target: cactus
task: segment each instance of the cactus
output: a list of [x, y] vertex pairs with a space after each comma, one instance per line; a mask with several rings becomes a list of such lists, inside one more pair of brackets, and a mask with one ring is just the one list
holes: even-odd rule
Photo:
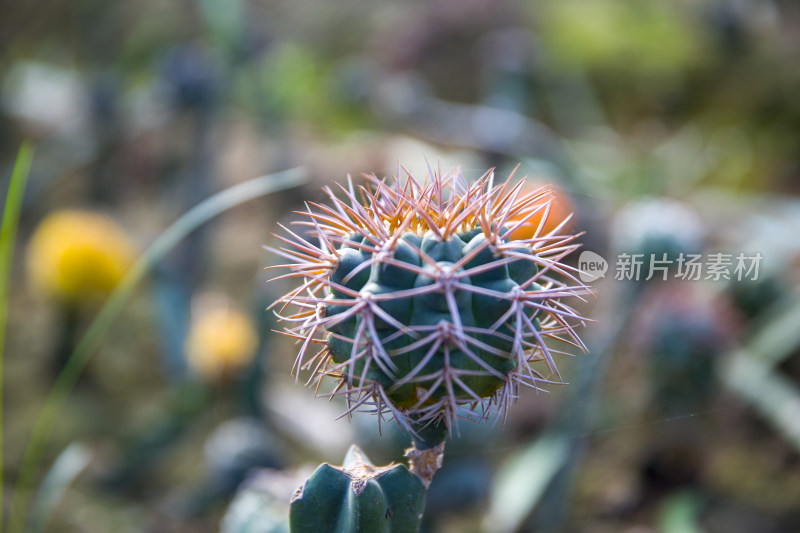
[[[561, 259], [577, 248], [574, 235], [559, 235], [566, 219], [546, 233], [541, 232], [550, 210], [551, 194], [546, 187], [522, 194], [523, 181], [495, 184], [492, 170], [471, 184], [456, 171], [431, 175], [431, 181], [419, 182], [411, 176], [393, 183], [370, 175], [370, 186], [340, 186], [342, 200], [326, 187], [332, 206], [310, 204], [300, 224], [308, 228], [315, 242], [284, 227], [289, 237], [276, 236], [288, 246], [271, 250], [289, 260], [287, 277], [301, 278], [303, 283], [276, 302], [291, 310], [282, 317], [291, 323], [285, 332], [302, 343], [293, 371], [314, 368], [314, 377], [335, 376], [340, 382], [335, 394], [345, 395], [349, 403], [348, 413], [367, 408], [382, 415], [387, 412], [413, 434], [433, 422], [450, 428], [458, 418], [487, 419], [495, 403], [497, 416], [504, 414], [520, 385], [538, 388], [544, 383], [561, 382], [548, 338], [583, 347], [572, 326], [582, 318], [561, 299], [578, 296], [586, 290]], [[514, 231], [535, 217], [542, 222], [530, 238], [513, 241]]]
[[414, 533], [418, 531], [424, 506], [425, 488], [421, 480], [403, 465], [395, 464], [383, 467], [375, 467], [359, 448], [353, 444], [347, 454], [342, 467], [321, 464], [293, 497], [290, 509], [291, 533]]
[[[442, 461], [445, 439], [459, 418], [487, 419], [493, 411], [502, 417], [521, 385], [537, 388], [543, 383], [561, 382], [548, 338], [583, 347], [572, 326], [583, 319], [561, 299], [579, 296], [588, 289], [574, 277], [575, 269], [559, 261], [577, 248], [574, 235], [560, 235], [568, 219], [544, 231], [553, 198], [547, 187], [523, 194], [524, 181], [495, 184], [492, 170], [471, 184], [455, 171], [443, 175], [431, 172], [431, 180], [422, 183], [411, 177], [391, 183], [370, 175], [370, 186], [340, 188], [345, 200], [326, 187], [332, 206], [311, 203], [299, 224], [309, 229], [313, 241], [284, 227], [289, 236], [275, 236], [288, 246], [270, 250], [289, 260], [289, 273], [275, 279], [298, 278], [303, 282], [278, 300], [283, 319], [291, 323], [284, 331], [301, 344], [293, 372], [314, 368], [311, 382], [331, 375], [340, 381], [333, 395], [343, 395], [348, 401], [347, 415], [358, 409], [376, 411], [379, 423], [387, 412], [412, 435], [413, 446], [405, 451], [411, 470], [402, 465], [372, 466], [358, 448], [352, 447], [342, 468], [322, 464], [294, 497], [290, 508], [291, 532], [416, 532], [419, 528], [426, 489]], [[536, 230], [526, 238], [514, 237], [516, 231], [538, 219]]]

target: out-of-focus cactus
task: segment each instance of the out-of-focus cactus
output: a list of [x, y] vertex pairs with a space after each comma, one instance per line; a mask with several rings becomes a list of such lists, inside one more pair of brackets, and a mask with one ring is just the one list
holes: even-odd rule
[[293, 497], [290, 510], [291, 533], [416, 533], [419, 528], [425, 503], [425, 487], [422, 481], [403, 465], [395, 464], [383, 467], [375, 467], [355, 444], [350, 449], [341, 468], [322, 463]]
[[275, 439], [260, 420], [249, 417], [239, 417], [225, 421], [216, 428], [206, 441], [204, 448], [205, 462], [207, 473], [204, 478], [188, 491], [184, 491], [175, 497], [173, 510], [179, 516], [186, 518], [201, 516], [217, 503], [229, 499], [253, 471], [279, 468], [283, 466], [283, 461]]
[[303, 472], [267, 469], [261, 469], [254, 472], [243, 482], [220, 523], [220, 533], [290, 533], [288, 502], [300, 482], [308, 476], [310, 472]]
[[[638, 281], [645, 281], [652, 276], [657, 280], [663, 280], [667, 274], [675, 274], [683, 260], [688, 260], [690, 255], [702, 253], [706, 232], [706, 227], [702, 219], [690, 206], [670, 198], [645, 198], [627, 205], [616, 215], [612, 229], [612, 239], [614, 247], [618, 252], [633, 254], [641, 258], [640, 270], [633, 277]], [[666, 274], [662, 269], [665, 264], [667, 268]], [[685, 274], [689, 275], [688, 269]]]
[[88, 301], [105, 296], [117, 285], [132, 264], [135, 257], [135, 249], [128, 236], [112, 218], [99, 213], [75, 210], [60, 210], [48, 215], [37, 228], [30, 241], [27, 256], [27, 267], [29, 278], [34, 287], [54, 298], [70, 305]]
[[675, 416], [707, 409], [715, 391], [715, 375], [714, 368], [716, 361], [735, 340], [740, 329], [732, 303], [723, 296], [712, 297], [701, 285], [682, 284], [673, 282], [654, 289], [642, 298], [632, 323], [632, 345], [635, 353], [646, 355], [648, 359], [653, 408], [657, 416]]
[[[577, 248], [574, 235], [560, 235], [564, 222], [548, 232], [541, 231], [550, 208], [550, 191], [545, 187], [523, 194], [524, 182], [495, 184], [491, 170], [471, 184], [455, 171], [420, 182], [410, 176], [393, 184], [371, 175], [371, 187], [341, 187], [344, 201], [327, 188], [332, 205], [311, 204], [301, 225], [309, 228], [317, 243], [286, 229], [290, 237], [278, 237], [289, 246], [273, 251], [292, 261], [290, 276], [304, 281], [278, 301], [296, 310], [283, 316], [293, 324], [286, 331], [302, 344], [294, 369], [314, 368], [316, 377], [335, 376], [341, 383], [335, 394], [347, 396], [352, 411], [365, 406], [381, 413], [389, 411], [402, 426], [415, 431], [431, 421], [449, 427], [457, 417], [487, 418], [492, 401], [499, 405], [498, 413], [503, 413], [521, 385], [533, 387], [560, 380], [553, 356], [556, 351], [545, 344], [546, 337], [582, 346], [571, 325], [582, 318], [561, 300], [577, 296], [586, 289], [559, 260]], [[514, 231], [538, 216], [543, 223], [528, 239], [513, 240]]]
[[614, 221], [612, 230], [615, 249], [622, 251], [640, 253], [645, 255], [656, 254], [660, 258], [662, 253], [666, 253], [668, 259], [675, 260], [680, 253], [701, 253], [706, 232], [705, 224], [695, 211], [685, 204], [669, 198], [645, 198], [627, 205], [619, 212]]

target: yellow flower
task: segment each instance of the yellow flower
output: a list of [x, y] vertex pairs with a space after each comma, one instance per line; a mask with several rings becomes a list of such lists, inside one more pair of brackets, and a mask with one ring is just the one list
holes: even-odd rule
[[136, 256], [134, 247], [125, 231], [112, 219], [104, 214], [75, 210], [59, 210], [48, 215], [37, 227], [30, 241], [27, 254], [27, 269], [30, 282], [38, 290], [67, 303], [88, 302], [107, 295], [120, 281], [132, 264]]
[[253, 360], [258, 340], [256, 329], [250, 318], [242, 312], [225, 306], [204, 310], [193, 321], [186, 343], [186, 351], [189, 364], [196, 374], [205, 379], [217, 380], [235, 376]]

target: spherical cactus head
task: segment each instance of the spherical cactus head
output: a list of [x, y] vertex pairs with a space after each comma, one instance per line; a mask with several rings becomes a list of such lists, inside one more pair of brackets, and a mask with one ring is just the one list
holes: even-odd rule
[[512, 237], [522, 225], [549, 212], [550, 193], [546, 187], [523, 193], [524, 181], [495, 183], [492, 170], [470, 183], [456, 170], [418, 180], [409, 175], [392, 181], [370, 176], [368, 185], [355, 187], [351, 180], [336, 192], [326, 189], [332, 205], [310, 205], [301, 224], [309, 231], [307, 236], [286, 229], [288, 236], [276, 236], [287, 245], [272, 251], [290, 260], [288, 277], [302, 282], [278, 301], [289, 325], [285, 331], [302, 345], [293, 370], [314, 369], [313, 377], [334, 376], [341, 383], [334, 393], [346, 396], [350, 411], [363, 408], [382, 414], [389, 413], [402, 425], [412, 430], [433, 422], [449, 426], [460, 417], [487, 418], [492, 413], [504, 414], [509, 401], [517, 396], [519, 385], [537, 388], [544, 383], [561, 381], [553, 355], [556, 351], [545, 338], [583, 347], [572, 326], [582, 320], [567, 301], [588, 291], [561, 260], [578, 247], [575, 235], [560, 234], [563, 224], [518, 240]]

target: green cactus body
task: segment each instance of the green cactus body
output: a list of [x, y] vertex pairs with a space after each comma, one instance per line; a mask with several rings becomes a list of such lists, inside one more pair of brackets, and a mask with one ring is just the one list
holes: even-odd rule
[[291, 533], [416, 533], [419, 529], [425, 501], [425, 488], [420, 478], [410, 472], [404, 465], [374, 466], [357, 446], [352, 446], [342, 467], [321, 464], [292, 499], [290, 510]]
[[[325, 317], [336, 317], [367, 297], [372, 297], [381, 312], [357, 314], [329, 327], [328, 341], [333, 361], [342, 366], [342, 374], [351, 375], [355, 383], [379, 383], [393, 403], [400, 408], [428, 407], [452, 393], [459, 402], [478, 401], [493, 394], [505, 384], [508, 375], [518, 367], [507, 338], [496, 334], [495, 322], [507, 323], [502, 318], [510, 313], [513, 301], [505, 297], [534, 276], [538, 270], [535, 264], [527, 263], [531, 268], [514, 268], [513, 275], [483, 234], [460, 233], [445, 241], [430, 232], [421, 238], [410, 232], [402, 235], [394, 251], [381, 261], [362, 253], [345, 253], [332, 274], [333, 280], [346, 280], [344, 286], [359, 293], [351, 298], [343, 295], [337, 298], [335, 289], [330, 289], [331, 298], [325, 307]], [[457, 336], [452, 331], [454, 324], [477, 331], [474, 343], [441, 342], [443, 335]], [[387, 357], [376, 356], [376, 361], [352, 355], [364, 351], [375, 338]], [[459, 376], [451, 387], [433, 387], [447, 365]], [[438, 286], [437, 290], [403, 297], [411, 289], [432, 288]], [[455, 286], [448, 292], [442, 285], [442, 278], [449, 275]], [[498, 295], [473, 292], [458, 286], [478, 287]], [[438, 330], [440, 334], [433, 336], [429, 342], [420, 342], [424, 335]], [[359, 267], [366, 275], [347, 276]], [[372, 258], [370, 269], [362, 268]], [[451, 311], [450, 298], [458, 314]], [[536, 311], [529, 311], [527, 317], [532, 318]], [[354, 339], [362, 343], [354, 348]], [[400, 325], [409, 329], [403, 333]]]
[[[320, 244], [313, 244], [295, 234], [282, 240], [292, 247], [274, 251], [295, 262], [287, 265], [305, 284], [289, 293], [280, 301], [297, 306], [298, 312], [285, 318], [294, 323], [286, 331], [303, 343], [297, 365], [341, 379], [339, 393], [347, 396], [351, 410], [365, 405], [381, 413], [388, 411], [405, 427], [435, 420], [451, 421], [471, 413], [484, 418], [492, 401], [503, 407], [516, 396], [519, 384], [537, 388], [542, 383], [560, 380], [546, 337], [582, 346], [571, 325], [582, 318], [561, 299], [578, 295], [586, 289], [559, 260], [576, 248], [571, 235], [540, 234], [525, 240], [510, 240], [515, 227], [548, 206], [547, 189], [521, 196], [521, 185], [495, 184], [490, 173], [470, 185], [457, 174], [434, 175], [432, 183], [423, 185], [410, 178], [392, 187], [373, 177], [374, 190], [345, 188], [346, 202], [329, 192], [333, 206], [306, 213]], [[323, 346], [314, 358], [302, 361], [312, 342]]]

